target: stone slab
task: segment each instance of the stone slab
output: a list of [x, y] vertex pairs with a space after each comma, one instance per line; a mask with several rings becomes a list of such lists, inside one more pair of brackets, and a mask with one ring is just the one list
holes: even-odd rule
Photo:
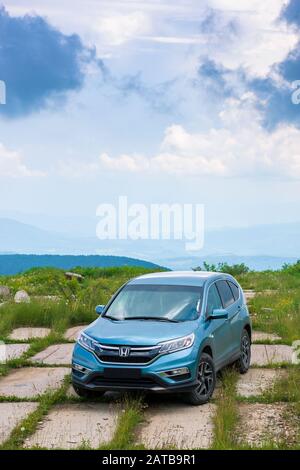
[[213, 437], [213, 417], [216, 410], [216, 405], [211, 404], [207, 404], [197, 407], [180, 403], [174, 403], [173, 402], [153, 405], [146, 413], [146, 424], [142, 426], [139, 435], [140, 442], [148, 449], [165, 448], [191, 449], [198, 448], [207, 448], [211, 445]]
[[36, 410], [38, 404], [36, 403], [24, 402], [26, 403], [0, 403], [0, 444], [1, 444], [8, 439], [11, 433], [16, 426], [31, 413]]
[[255, 291], [250, 289], [245, 289], [247, 290], [243, 290], [244, 296], [245, 296], [245, 300], [248, 302], [250, 300], [255, 297], [256, 293]]
[[252, 345], [251, 352], [251, 365], [266, 366], [271, 364], [282, 363], [292, 363], [292, 358], [293, 350], [290, 346], [282, 345]]
[[29, 340], [35, 338], [43, 338], [49, 335], [52, 329], [48, 328], [27, 327], [24, 327], [20, 328], [15, 328], [9, 336], [9, 339], [18, 340]]
[[30, 348], [30, 344], [6, 344], [1, 346], [2, 349], [1, 354], [1, 361], [5, 362], [10, 360], [19, 358]]
[[67, 330], [64, 335], [64, 337], [66, 340], [73, 341], [77, 341], [78, 336], [80, 332], [88, 326], [89, 325], [81, 325], [73, 327], [72, 327]]
[[240, 376], [237, 385], [237, 392], [240, 396], [247, 397], [254, 396], [258, 396], [267, 391], [271, 389], [274, 385], [276, 381], [282, 378], [286, 375], [286, 371], [278, 369], [258, 369], [252, 368], [245, 374]]
[[48, 390], [52, 390], [61, 386], [64, 378], [66, 374], [70, 373], [70, 369], [61, 367], [57, 368], [50, 368], [27, 367], [13, 370], [7, 375], [0, 379], [0, 396], [15, 396], [19, 398], [33, 398], [44, 393]]
[[260, 341], [280, 341], [282, 338], [279, 336], [275, 334], [262, 332], [260, 331], [253, 331], [252, 334], [252, 340], [253, 342]]
[[243, 442], [251, 446], [259, 447], [270, 442], [275, 443], [288, 441], [290, 444], [296, 441], [298, 428], [296, 418], [292, 415], [291, 410], [287, 404], [281, 403], [274, 403], [272, 404], [241, 404], [239, 407], [239, 412], [240, 418], [238, 438], [239, 442]]
[[59, 344], [55, 345], [51, 345], [31, 358], [31, 361], [42, 364], [55, 365], [64, 365], [71, 364], [72, 356], [74, 345], [72, 344]]
[[52, 449], [56, 448], [67, 449], [73, 449], [84, 445], [95, 448], [112, 440], [117, 424], [117, 408], [104, 403], [80, 403], [78, 404], [56, 405], [50, 412], [46, 419], [42, 421], [35, 433], [26, 440], [25, 447], [42, 447]]

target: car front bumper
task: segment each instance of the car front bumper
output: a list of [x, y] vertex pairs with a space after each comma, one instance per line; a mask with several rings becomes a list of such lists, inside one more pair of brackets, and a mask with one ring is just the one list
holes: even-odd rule
[[[133, 365], [129, 364], [113, 364], [101, 362], [98, 357], [91, 352], [85, 349], [77, 343], [74, 349], [72, 363], [72, 381], [74, 385], [82, 389], [93, 391], [107, 391], [136, 390], [158, 392], [173, 392], [188, 391], [194, 388], [197, 382], [196, 378], [197, 374], [198, 355], [196, 347], [160, 356], [152, 362], [148, 364]], [[187, 369], [188, 373], [172, 377], [165, 375], [166, 372], [181, 368]], [[74, 368], [77, 366], [85, 368], [83, 372]]]

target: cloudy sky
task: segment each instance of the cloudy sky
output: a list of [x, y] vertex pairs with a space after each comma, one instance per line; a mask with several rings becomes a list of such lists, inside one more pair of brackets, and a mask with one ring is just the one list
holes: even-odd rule
[[119, 195], [127, 195], [131, 202], [204, 203], [207, 227], [238, 226], [299, 221], [300, 187], [300, 105], [292, 104], [293, 82], [300, 79], [300, 2], [295, 0], [140, 0], [5, 0], [0, 10], [0, 79], [6, 83], [6, 105], [0, 105], [0, 214], [17, 218], [16, 214], [35, 214], [40, 217], [93, 216], [99, 203], [116, 201]]

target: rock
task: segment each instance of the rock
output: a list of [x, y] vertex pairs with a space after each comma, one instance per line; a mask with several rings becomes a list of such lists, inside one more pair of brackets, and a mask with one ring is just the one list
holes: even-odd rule
[[24, 290], [19, 290], [21, 291], [17, 291], [14, 297], [15, 304], [16, 303], [30, 303], [30, 297], [26, 291]]
[[85, 278], [81, 275], [76, 273], [70, 272], [66, 272], [65, 275], [66, 279], [70, 280], [75, 279], [79, 281], [81, 281]]
[[0, 285], [0, 298], [4, 300], [7, 300], [10, 296], [11, 293], [9, 287], [2, 285]]

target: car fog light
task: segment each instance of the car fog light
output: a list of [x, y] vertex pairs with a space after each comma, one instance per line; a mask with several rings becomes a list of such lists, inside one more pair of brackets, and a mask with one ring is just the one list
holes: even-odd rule
[[91, 371], [91, 369], [85, 367], [75, 363], [73, 363], [72, 366], [72, 368], [80, 372], [85, 374]]
[[161, 372], [160, 375], [166, 377], [171, 377], [183, 375], [189, 374], [189, 369], [186, 367], [181, 367], [183, 368], [179, 368], [167, 371]]

